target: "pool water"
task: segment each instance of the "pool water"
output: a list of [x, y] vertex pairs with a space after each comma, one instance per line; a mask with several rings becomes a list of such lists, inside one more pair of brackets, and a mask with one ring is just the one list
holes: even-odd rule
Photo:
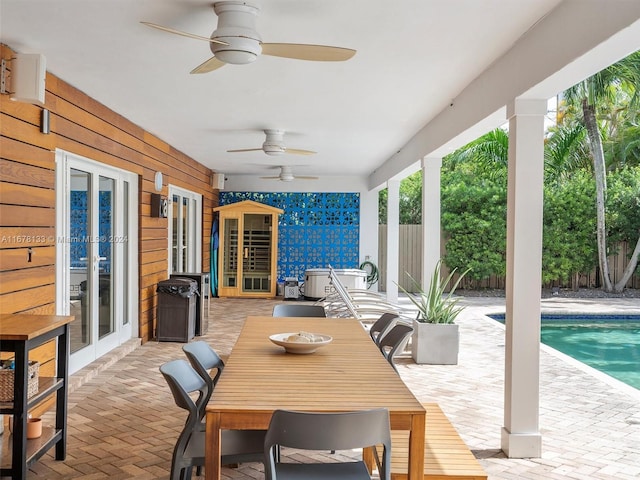
[[[597, 316], [582, 315], [578, 316], [562, 315], [542, 315], [541, 320], [541, 342], [567, 355], [631, 386], [640, 389], [640, 316], [634, 315], [605, 315]], [[504, 322], [504, 316], [492, 316], [495, 319]]]

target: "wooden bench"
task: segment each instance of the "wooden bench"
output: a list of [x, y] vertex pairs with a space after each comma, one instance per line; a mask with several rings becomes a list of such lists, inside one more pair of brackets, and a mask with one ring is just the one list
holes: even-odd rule
[[[424, 467], [424, 479], [435, 480], [487, 480], [487, 475], [478, 461], [461, 438], [444, 413], [436, 403], [427, 403], [423, 405], [426, 410], [426, 425]], [[392, 431], [392, 455], [391, 476], [392, 480], [407, 480], [408, 450], [408, 431]]]

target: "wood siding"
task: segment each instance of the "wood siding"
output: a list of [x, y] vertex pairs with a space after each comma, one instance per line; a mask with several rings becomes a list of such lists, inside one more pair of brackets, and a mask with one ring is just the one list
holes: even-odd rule
[[[168, 277], [168, 219], [150, 217], [150, 196], [154, 191], [154, 176], [156, 171], [162, 172], [164, 177], [163, 195], [168, 196], [168, 183], [203, 195], [202, 269], [209, 272], [210, 256], [210, 232], [212, 221], [212, 208], [218, 205], [218, 192], [210, 187], [212, 171], [50, 73], [46, 74], [45, 106], [50, 112], [50, 135], [40, 133], [41, 106], [10, 101], [9, 95], [0, 95], [0, 313], [55, 313], [55, 226], [55, 150], [59, 149], [137, 174], [139, 193], [139, 335], [144, 343], [153, 338], [156, 313], [156, 284]], [[12, 51], [8, 46], [0, 45], [0, 56], [6, 60], [10, 71]]]

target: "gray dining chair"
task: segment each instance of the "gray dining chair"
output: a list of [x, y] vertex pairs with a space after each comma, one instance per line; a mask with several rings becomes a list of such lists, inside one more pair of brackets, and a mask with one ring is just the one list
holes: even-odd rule
[[326, 317], [326, 313], [324, 307], [320, 305], [308, 305], [300, 304], [284, 303], [282, 304], [276, 304], [273, 309], [272, 316], [275, 317]]
[[376, 455], [380, 480], [390, 480], [391, 439], [390, 434], [389, 414], [387, 409], [368, 410], [336, 413], [317, 413], [277, 410], [273, 413], [264, 445], [265, 479], [270, 480], [372, 480], [364, 461], [355, 461], [319, 463], [291, 463], [284, 461], [277, 461], [274, 456], [274, 449], [279, 446], [305, 450], [348, 450], [369, 447], [382, 446], [382, 455]]
[[[204, 380], [207, 385], [207, 392], [198, 406], [200, 411], [199, 416], [201, 421], [204, 417], [204, 409], [209, 400], [225, 366], [224, 362], [213, 348], [205, 341], [200, 340], [183, 345], [183, 351], [191, 365]], [[216, 373], [212, 376], [213, 370]]]
[[[206, 412], [206, 406], [225, 367], [224, 361], [220, 358], [216, 351], [205, 341], [199, 340], [187, 344], [183, 346], [183, 350], [192, 367], [194, 368], [207, 384], [208, 390], [206, 394], [197, 404], [201, 421], [199, 429], [205, 431], [205, 425], [204, 416]], [[257, 436], [262, 443], [266, 430], [238, 430], [236, 431], [227, 431], [224, 434], [228, 442], [242, 443], [246, 436], [249, 443], [253, 444]], [[256, 452], [249, 461], [262, 461], [261, 453]], [[212, 370], [216, 373], [212, 377]], [[279, 454], [279, 448], [276, 453]]]
[[395, 313], [388, 312], [384, 313], [374, 322], [369, 331], [371, 337], [375, 344], [379, 346], [380, 342], [385, 334], [390, 330], [399, 317], [399, 315]]
[[378, 345], [381, 352], [397, 373], [398, 371], [393, 359], [397, 353], [401, 352], [408, 341], [409, 337], [413, 331], [413, 328], [405, 324], [401, 324], [399, 323], [394, 326], [383, 336]]
[[[187, 361], [181, 359], [167, 362], [160, 366], [160, 371], [167, 382], [172, 393], [177, 406], [188, 411], [188, 415], [183, 428], [173, 449], [170, 480], [190, 480], [192, 473], [193, 467], [202, 468], [205, 463], [205, 432], [201, 427], [199, 404], [207, 394], [208, 388], [207, 383]], [[225, 465], [246, 462], [262, 462], [262, 456], [265, 432], [260, 430], [223, 430], [221, 441], [221, 464]]]

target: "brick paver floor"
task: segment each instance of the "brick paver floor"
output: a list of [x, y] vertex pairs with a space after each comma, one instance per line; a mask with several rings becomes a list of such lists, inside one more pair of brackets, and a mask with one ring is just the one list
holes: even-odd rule
[[[463, 301], [469, 306], [460, 317], [461, 341], [459, 364], [454, 366], [415, 365], [409, 357], [397, 360], [400, 375], [422, 402], [438, 402], [492, 479], [600, 479], [623, 480], [640, 478], [640, 391], [597, 376], [544, 347], [541, 354], [541, 381], [540, 430], [543, 437], [543, 456], [535, 459], [508, 459], [500, 452], [500, 431], [503, 421], [504, 328], [483, 314], [504, 311], [504, 298], [468, 298]], [[164, 361], [183, 357], [180, 343], [149, 342], [141, 346], [132, 341], [112, 354], [75, 374], [72, 379], [73, 390], [69, 397], [68, 457], [64, 462], [55, 461], [50, 453], [32, 467], [29, 478], [62, 479], [168, 479], [172, 449], [184, 420], [183, 411], [176, 406], [158, 368]], [[223, 356], [229, 354], [245, 317], [250, 314], [269, 314], [276, 301], [227, 299], [212, 299], [208, 333], [203, 337]], [[557, 298], [542, 301], [544, 311], [595, 311], [640, 313], [640, 301], [620, 299], [574, 300]], [[249, 463], [233, 469], [223, 468], [223, 476], [228, 479], [255, 480], [264, 478], [261, 464]]]

